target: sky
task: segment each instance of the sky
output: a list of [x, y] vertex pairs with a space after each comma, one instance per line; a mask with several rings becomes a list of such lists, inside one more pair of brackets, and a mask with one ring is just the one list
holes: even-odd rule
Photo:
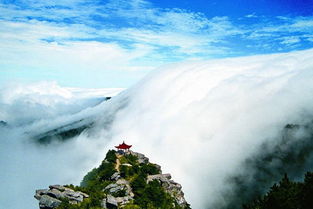
[[94, 88], [126, 88], [131, 86], [152, 70], [166, 64], [184, 61], [205, 60], [218, 58], [287, 52], [313, 48], [313, 0], [221, 0], [217, 1], [199, 0], [175, 0], [171, 1], [159, 0], [84, 0], [61, 0], [57, 1], [45, 0], [0, 0], [0, 86], [16, 82], [21, 83], [26, 82], [53, 81], [63, 86]]

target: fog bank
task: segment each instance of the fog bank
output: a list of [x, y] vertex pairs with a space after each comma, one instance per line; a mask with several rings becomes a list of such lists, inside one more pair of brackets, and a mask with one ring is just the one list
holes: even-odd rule
[[[313, 96], [313, 49], [298, 52], [184, 63], [169, 65], [156, 70], [134, 86], [124, 91], [111, 99], [98, 104], [88, 105], [70, 114], [58, 114], [53, 120], [36, 118], [31, 125], [23, 125], [18, 128], [2, 128], [1, 137], [1, 179], [6, 179], [5, 187], [13, 186], [8, 193], [1, 195], [1, 206], [14, 194], [20, 191], [21, 201], [25, 201], [31, 208], [36, 204], [31, 195], [35, 188], [45, 187], [54, 183], [78, 183], [86, 171], [97, 165], [102, 159], [106, 151], [123, 140], [132, 145], [134, 150], [145, 153], [151, 161], [160, 164], [165, 172], [171, 173], [176, 182], [181, 183], [187, 199], [194, 208], [226, 208], [233, 204], [240, 204], [263, 190], [280, 176], [285, 171], [291, 172], [294, 178], [300, 175], [312, 165], [311, 129]], [[31, 142], [31, 132], [42, 133], [59, 126], [88, 118], [91, 126], [75, 137], [64, 142], [56, 141], [44, 146]], [[235, 198], [234, 192], [242, 192], [243, 199]], [[290, 127], [286, 124], [299, 124]], [[9, 208], [18, 208], [4, 204]], [[12, 173], [19, 173], [16, 177]], [[13, 202], [16, 206], [21, 204]]]

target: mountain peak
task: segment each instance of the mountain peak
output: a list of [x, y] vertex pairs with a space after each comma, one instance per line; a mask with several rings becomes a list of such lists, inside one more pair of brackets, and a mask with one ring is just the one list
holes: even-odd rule
[[146, 208], [157, 208], [180, 209], [185, 209], [190, 208], [189, 204], [185, 200], [181, 185], [173, 180], [170, 174], [163, 174], [160, 165], [152, 163], [149, 160], [144, 154], [128, 150], [122, 152], [113, 150], [109, 150], [106, 155], [100, 166], [90, 171], [83, 179], [80, 186], [68, 185], [63, 186], [57, 185], [50, 186], [49, 189], [41, 190], [37, 190], [35, 198], [39, 200], [39, 205], [40, 209], [82, 209], [89, 208], [93, 209], [108, 208], [123, 208], [127, 209]]

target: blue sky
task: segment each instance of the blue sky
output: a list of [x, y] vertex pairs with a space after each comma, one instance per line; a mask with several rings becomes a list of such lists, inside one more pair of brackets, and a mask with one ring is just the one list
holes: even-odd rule
[[231, 1], [227, 0], [212, 1], [204, 0], [178, 0], [174, 1], [156, 0], [147, 1], [143, 0], [109, 0], [105, 1], [89, 0], [60, 0], [56, 1], [24, 0], [11, 1], [7, 0], [0, 0], [0, 85], [9, 82], [33, 82], [45, 80], [53, 80], [64, 86], [91, 87], [129, 87], [153, 69], [168, 63], [190, 60], [203, 60], [217, 58], [285, 52], [313, 48], [313, 0], [235, 0]]

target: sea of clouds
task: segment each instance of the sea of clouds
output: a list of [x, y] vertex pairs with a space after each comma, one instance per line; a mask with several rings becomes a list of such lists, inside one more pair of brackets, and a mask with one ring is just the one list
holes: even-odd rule
[[[8, 209], [24, 208], [29, 209], [37, 207], [37, 203], [33, 196], [35, 189], [44, 188], [51, 184], [78, 184], [86, 172], [99, 164], [108, 150], [122, 141], [133, 145], [133, 150], [144, 153], [151, 161], [162, 165], [163, 171], [171, 173], [175, 181], [181, 183], [187, 200], [191, 203], [192, 208], [221, 208], [244, 201], [236, 199], [234, 194], [243, 187], [248, 189], [241, 195], [248, 198], [255, 186], [261, 191], [279, 178], [281, 174], [297, 168], [299, 172], [294, 172], [294, 177], [303, 175], [303, 171], [312, 165], [311, 149], [306, 149], [301, 162], [295, 158], [287, 162], [283, 160], [290, 152], [303, 153], [303, 145], [311, 145], [311, 133], [309, 128], [313, 118], [313, 50], [288, 53], [181, 63], [166, 66], [155, 70], [135, 85], [107, 101], [99, 99], [99, 94], [91, 96], [92, 91], [77, 91], [73, 94], [73, 89], [63, 88], [54, 83], [44, 83], [21, 87], [15, 86], [6, 87], [1, 90], [0, 103], [0, 120], [6, 121], [8, 125], [0, 128], [0, 177], [3, 186], [0, 197], [0, 205]], [[65, 142], [56, 141], [46, 145], [39, 145], [31, 139], [32, 133], [42, 133], [79, 120], [85, 120], [93, 126], [79, 135]], [[306, 127], [295, 130], [287, 140], [284, 136], [284, 127], [288, 124], [298, 124]], [[278, 171], [272, 175], [262, 175], [272, 169]], [[265, 184], [260, 186], [254, 182], [261, 180]], [[107, 96], [105, 92], [101, 92], [102, 97]], [[120, 91], [114, 89], [115, 94]]]

